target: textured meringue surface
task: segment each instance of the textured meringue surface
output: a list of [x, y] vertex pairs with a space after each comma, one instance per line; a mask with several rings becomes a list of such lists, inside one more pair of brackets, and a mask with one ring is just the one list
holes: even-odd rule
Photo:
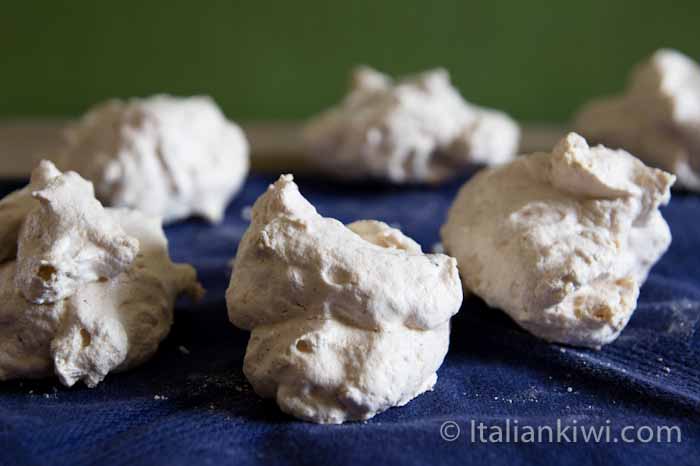
[[0, 266], [0, 380], [49, 377], [55, 374], [64, 385], [71, 386], [81, 380], [90, 387], [97, 385], [111, 372], [129, 369], [148, 360], [168, 333], [172, 324], [174, 301], [180, 293], [188, 293], [196, 298], [203, 292], [190, 265], [172, 263], [160, 220], [129, 209], [106, 209], [95, 199], [92, 184], [73, 172], [60, 173], [51, 162], [43, 161], [34, 171], [29, 185], [2, 201], [14, 206], [9, 213], [24, 216], [20, 219], [8, 215], [0, 218], [0, 225], [5, 218], [11, 224], [19, 221], [21, 226], [14, 241], [18, 244], [17, 257], [5, 257]]

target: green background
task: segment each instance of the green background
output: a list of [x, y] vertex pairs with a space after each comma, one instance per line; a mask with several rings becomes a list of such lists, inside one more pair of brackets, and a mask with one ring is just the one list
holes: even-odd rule
[[444, 65], [467, 100], [505, 110], [524, 121], [564, 121], [587, 98], [621, 89], [630, 67], [658, 47], [674, 47], [696, 58], [700, 57], [700, 0], [615, 2], [610, 0], [477, 2], [459, 1], [423, 2], [395, 0], [240, 2], [57, 1], [0, 2], [0, 117], [77, 115], [97, 101], [114, 96], [124, 97], [164, 92], [184, 95], [210, 93], [232, 118], [246, 120], [305, 118], [334, 102], [344, 93], [349, 71], [356, 63], [365, 63], [397, 75]]

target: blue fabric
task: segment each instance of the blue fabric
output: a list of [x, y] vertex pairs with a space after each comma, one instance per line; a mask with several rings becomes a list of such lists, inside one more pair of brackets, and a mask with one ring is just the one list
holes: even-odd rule
[[[320, 426], [297, 421], [279, 412], [274, 402], [258, 399], [240, 371], [248, 335], [228, 324], [224, 296], [230, 275], [228, 264], [248, 223], [241, 216], [242, 207], [250, 205], [274, 178], [255, 174], [229, 208], [225, 223], [215, 228], [195, 220], [167, 228], [172, 255], [177, 261], [194, 263], [209, 294], [201, 304], [178, 303], [173, 331], [151, 362], [128, 373], [110, 375], [96, 388], [64, 388], [55, 380], [0, 383], [0, 463], [6, 465], [64, 464], [68, 465], [291, 464], [481, 464], [496, 465], [545, 464], [550, 465], [583, 464], [700, 464], [700, 338], [697, 334], [700, 309], [700, 197], [676, 192], [670, 206], [662, 210], [673, 232], [673, 246], [654, 269], [643, 288], [635, 315], [619, 340], [599, 351], [573, 349], [545, 343], [522, 331], [502, 313], [486, 307], [479, 298], [469, 297], [453, 323], [451, 346], [434, 391], [420, 396], [403, 408], [392, 409], [367, 422], [333, 426]], [[461, 182], [437, 188], [338, 185], [300, 176], [297, 180], [304, 195], [324, 214], [347, 222], [368, 217], [396, 224], [428, 250], [438, 241], [439, 227]], [[520, 426], [553, 425], [558, 417], [565, 424], [611, 426], [614, 437], [622, 426], [678, 426], [682, 431], [681, 443], [594, 443], [486, 444], [470, 439], [470, 421], [503, 428], [517, 420]], [[440, 429], [445, 421], [457, 422], [462, 435], [452, 443], [441, 439]], [[4, 191], [18, 186], [3, 185]]]

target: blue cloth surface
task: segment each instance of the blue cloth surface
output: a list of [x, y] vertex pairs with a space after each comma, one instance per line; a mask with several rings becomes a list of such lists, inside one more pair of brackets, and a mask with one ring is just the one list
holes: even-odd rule
[[[228, 323], [224, 295], [230, 276], [229, 262], [248, 223], [241, 214], [275, 178], [253, 174], [228, 210], [225, 222], [217, 227], [193, 220], [166, 228], [173, 259], [194, 264], [208, 293], [201, 303], [178, 302], [173, 330], [151, 362], [126, 373], [110, 374], [97, 388], [63, 387], [55, 379], [0, 383], [0, 465], [64, 465], [309, 464], [417, 464], [560, 465], [571, 464], [700, 465], [700, 338], [697, 333], [700, 305], [700, 197], [676, 192], [670, 205], [662, 210], [674, 233], [672, 247], [652, 271], [641, 292], [636, 313], [618, 340], [598, 352], [545, 343], [522, 331], [501, 312], [489, 308], [477, 297], [468, 297], [452, 325], [451, 345], [434, 390], [365, 422], [334, 426], [322, 426], [298, 421], [280, 412], [273, 401], [259, 399], [246, 381], [241, 370], [248, 335]], [[299, 176], [300, 189], [322, 214], [346, 222], [367, 218], [395, 224], [429, 251], [439, 240], [439, 228], [462, 180], [437, 188], [342, 185]], [[610, 427], [609, 442], [574, 441], [569, 430], [557, 442], [556, 421], [564, 426]], [[554, 431], [553, 442], [513, 442], [515, 426], [550, 426]], [[655, 436], [660, 426], [677, 427], [681, 433], [680, 444], [669, 430], [672, 442], [658, 441], [663, 432], [646, 444], [651, 429]], [[471, 423], [485, 425], [487, 444], [472, 436]], [[630, 424], [640, 430], [626, 433], [626, 438], [642, 438], [632, 445], [620, 439], [621, 429]], [[448, 420], [460, 427], [460, 437], [450, 442], [440, 436], [455, 437], [456, 429]], [[2, 194], [21, 184], [3, 183]], [[505, 429], [510, 425], [511, 443], [505, 443]]]

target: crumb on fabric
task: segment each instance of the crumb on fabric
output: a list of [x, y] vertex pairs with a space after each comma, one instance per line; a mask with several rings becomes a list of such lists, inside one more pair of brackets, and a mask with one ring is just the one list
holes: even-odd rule
[[240, 214], [241, 218], [246, 221], [250, 222], [252, 219], [252, 206], [248, 205], [242, 208]]
[[443, 246], [441, 242], [436, 242], [438, 243], [433, 244], [431, 248], [432, 252], [436, 254], [443, 254], [445, 251]]

